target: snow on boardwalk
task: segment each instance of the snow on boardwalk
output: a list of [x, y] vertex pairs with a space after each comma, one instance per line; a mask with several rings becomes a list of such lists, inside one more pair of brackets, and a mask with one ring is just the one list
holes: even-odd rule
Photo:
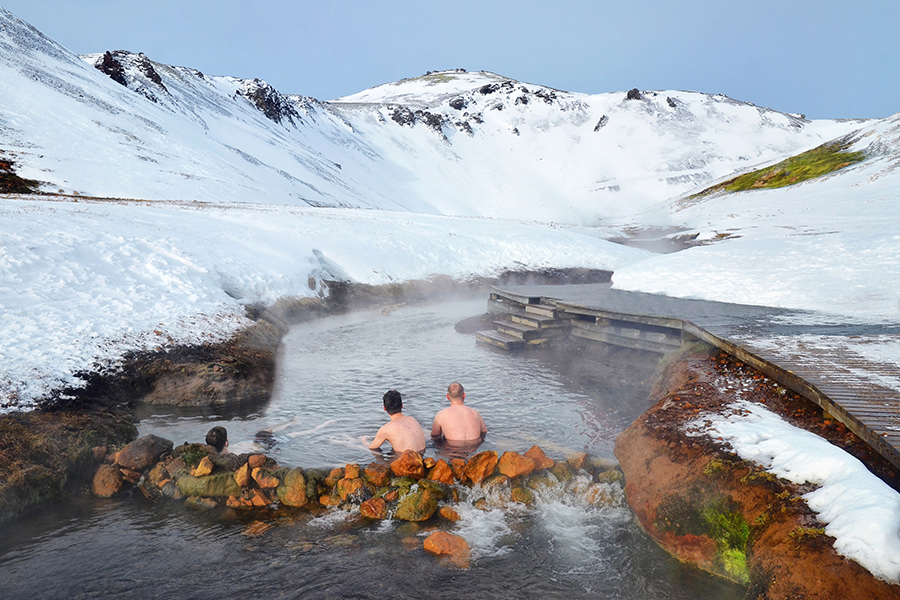
[[850, 317], [776, 308], [674, 298], [650, 294], [612, 290], [608, 284], [563, 286], [536, 285], [503, 287], [502, 291], [623, 314], [673, 318], [683, 322], [683, 331], [725, 350], [758, 369], [773, 379], [816, 403], [846, 426], [893, 464], [900, 466], [900, 324], [855, 323]]

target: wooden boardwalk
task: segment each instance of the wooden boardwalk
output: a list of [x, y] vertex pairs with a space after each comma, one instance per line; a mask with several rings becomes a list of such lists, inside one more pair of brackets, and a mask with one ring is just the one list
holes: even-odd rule
[[[655, 295], [611, 290], [607, 284], [561, 286], [542, 285], [494, 287], [487, 309], [501, 316], [494, 332], [478, 332], [478, 340], [511, 350], [551, 342], [554, 337], [567, 334], [649, 351], [666, 352], [679, 346], [683, 339], [698, 338], [737, 357], [786, 387], [812, 400], [900, 469], [900, 366], [896, 357], [900, 354], [900, 323], [871, 324], [842, 321], [818, 313], [725, 303], [678, 299]], [[518, 318], [522, 331], [500, 325]], [[494, 333], [504, 336], [505, 342], [490, 339]]]

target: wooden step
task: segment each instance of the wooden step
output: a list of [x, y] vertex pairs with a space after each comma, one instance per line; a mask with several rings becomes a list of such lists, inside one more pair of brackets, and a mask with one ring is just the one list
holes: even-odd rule
[[527, 325], [542, 329], [560, 327], [564, 327], [569, 324], [569, 320], [561, 320], [537, 314], [523, 313], [510, 313], [507, 318], [519, 324]]
[[565, 334], [567, 330], [558, 327], [541, 329], [531, 325], [519, 323], [507, 319], [494, 321], [494, 326], [500, 332], [527, 341], [536, 340], [540, 338], [552, 338], [559, 337]]
[[557, 318], [557, 308], [551, 305], [541, 304], [529, 304], [524, 307], [526, 313], [530, 313], [553, 318]]
[[507, 350], [517, 350], [525, 347], [525, 340], [492, 330], [476, 331], [476, 340], [483, 343]]

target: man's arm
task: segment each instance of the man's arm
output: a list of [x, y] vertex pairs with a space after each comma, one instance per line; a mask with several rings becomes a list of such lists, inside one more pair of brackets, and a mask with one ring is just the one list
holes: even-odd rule
[[431, 438], [437, 438], [441, 437], [442, 433], [442, 427], [440, 421], [440, 411], [434, 418], [431, 434]]
[[[378, 431], [373, 441], [366, 446], [370, 450], [376, 450], [380, 449], [381, 445], [387, 440], [387, 436], [385, 432], [385, 427], [387, 426], [382, 426]], [[365, 435], [362, 439], [364, 444], [366, 443], [366, 438]]]

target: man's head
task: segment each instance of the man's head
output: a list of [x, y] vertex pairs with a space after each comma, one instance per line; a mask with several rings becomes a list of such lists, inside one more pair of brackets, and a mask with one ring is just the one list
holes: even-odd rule
[[383, 399], [384, 409], [391, 415], [398, 413], [402, 411], [402, 401], [401, 394], [396, 390], [389, 390], [384, 394]]
[[221, 453], [224, 449], [227, 442], [227, 432], [225, 428], [220, 426], [216, 426], [209, 430], [206, 436], [206, 443], [210, 446], [214, 447], [216, 451]]
[[465, 397], [464, 387], [459, 382], [454, 382], [448, 386], [447, 395], [448, 399], [452, 400], [456, 400], [463, 401]]

